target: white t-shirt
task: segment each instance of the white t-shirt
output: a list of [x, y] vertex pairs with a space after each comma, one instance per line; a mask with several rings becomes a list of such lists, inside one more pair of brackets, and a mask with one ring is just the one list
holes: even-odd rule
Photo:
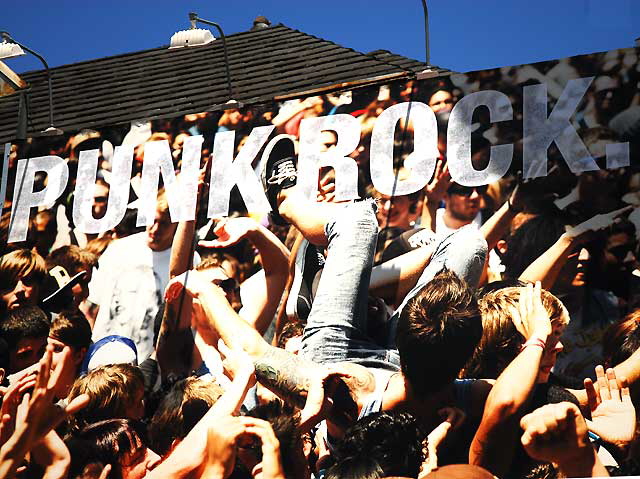
[[112, 242], [101, 256], [89, 286], [90, 293], [89, 300], [100, 307], [93, 330], [93, 340], [95, 341], [109, 335], [117, 334], [131, 338], [136, 344], [139, 362], [145, 360], [153, 351], [153, 332], [154, 320], [162, 300], [163, 294], [169, 279], [169, 264], [171, 248], [161, 251], [153, 251], [147, 245], [147, 235], [145, 231]]

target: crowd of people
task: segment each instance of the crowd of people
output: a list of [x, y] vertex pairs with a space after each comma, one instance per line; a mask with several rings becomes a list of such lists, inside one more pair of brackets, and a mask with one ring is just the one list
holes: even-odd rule
[[[140, 479], [169, 478], [503, 478], [593, 477], [640, 474], [640, 445], [636, 412], [640, 399], [640, 275], [638, 259], [640, 188], [640, 95], [634, 86], [640, 79], [637, 51], [627, 50], [551, 62], [365, 88], [238, 110], [232, 109], [27, 141], [11, 147], [8, 192], [0, 225], [0, 478]], [[375, 118], [388, 106], [407, 101], [425, 102], [437, 115], [439, 156], [432, 179], [420, 192], [399, 196], [382, 194], [370, 183], [369, 151]], [[602, 170], [574, 175], [555, 146], [549, 149], [548, 175], [531, 180], [522, 179], [522, 87], [545, 82], [552, 107], [567, 81], [599, 72], [574, 118], [576, 130]], [[334, 169], [320, 168], [316, 201], [309, 200], [297, 185], [297, 139], [303, 118], [347, 113], [357, 118], [363, 135], [351, 157], [358, 163], [360, 200], [336, 202]], [[232, 193], [229, 218], [206, 218], [214, 133], [234, 130], [238, 152], [254, 127], [269, 125], [283, 136], [262, 161], [254, 164], [273, 212], [263, 218], [247, 211], [237, 187]], [[514, 160], [508, 173], [497, 183], [470, 188], [453, 181], [447, 167], [446, 126], [452, 107], [467, 94], [488, 89], [501, 91], [512, 99], [515, 120], [493, 124], [482, 109], [475, 113], [471, 147], [473, 167], [486, 168], [492, 144], [514, 143]], [[167, 141], [179, 176], [183, 142], [191, 135], [204, 135], [196, 219], [172, 223], [167, 195], [160, 187], [153, 222], [145, 227], [135, 225], [146, 141]], [[101, 234], [86, 234], [72, 222], [75, 178], [80, 151], [100, 150], [92, 213], [98, 219], [108, 213], [114, 144], [134, 147], [128, 209], [118, 227]], [[68, 188], [55, 203], [33, 210], [26, 241], [7, 243], [17, 160], [47, 155], [64, 157], [71, 173]], [[411, 172], [402, 165], [414, 147], [411, 120], [398, 123], [393, 159], [400, 181]], [[606, 143], [629, 142], [631, 165], [607, 169]], [[336, 132], [324, 131], [317, 147], [324, 152], [338, 144]], [[48, 179], [37, 175], [33, 189], [42, 189]]]

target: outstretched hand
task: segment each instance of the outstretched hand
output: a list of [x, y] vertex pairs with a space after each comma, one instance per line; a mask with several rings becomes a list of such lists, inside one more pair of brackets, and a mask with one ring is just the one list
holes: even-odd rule
[[526, 340], [537, 337], [545, 341], [552, 332], [552, 326], [549, 314], [544, 307], [541, 300], [541, 284], [538, 280], [535, 285], [529, 284], [525, 287], [520, 288], [520, 298], [518, 308], [518, 314], [513, 316], [513, 322], [518, 332], [523, 335]]
[[425, 187], [425, 191], [428, 201], [433, 204], [439, 203], [442, 199], [452, 183], [451, 175], [448, 168], [448, 164], [445, 160], [437, 159], [433, 177], [429, 183]]
[[589, 377], [583, 381], [587, 395], [589, 407], [591, 414], [591, 420], [587, 422], [589, 428], [607, 442], [623, 447], [632, 441], [635, 434], [636, 418], [635, 409], [631, 400], [629, 389], [625, 378], [620, 378], [620, 385], [613, 369], [604, 370], [603, 366], [596, 366], [596, 372], [597, 380], [595, 384]]
[[243, 350], [229, 348], [222, 339], [219, 339], [217, 345], [218, 352], [220, 353], [225, 374], [232, 380], [238, 376], [250, 377], [249, 384], [249, 388], [256, 384], [255, 372], [255, 368], [252, 360], [248, 353]]
[[600, 231], [612, 225], [616, 219], [633, 210], [633, 206], [627, 206], [608, 213], [596, 215], [582, 223], [568, 229], [565, 234], [569, 237], [575, 240], [586, 240], [590, 237], [589, 233]]
[[587, 435], [587, 426], [577, 406], [568, 402], [544, 405], [522, 418], [520, 424], [524, 432], [521, 441], [527, 454], [534, 459], [544, 462], [553, 462], [568, 465], [581, 461], [582, 456], [593, 455], [593, 450]]
[[199, 247], [212, 248], [221, 248], [233, 245], [244, 239], [249, 234], [257, 229], [259, 225], [256, 221], [248, 217], [236, 217], [232, 218], [226, 218], [219, 221], [213, 229], [218, 239], [210, 240], [203, 240], [198, 243]]
[[306, 400], [305, 405], [300, 414], [300, 430], [305, 432], [327, 417], [333, 406], [334, 402], [333, 396], [340, 386], [346, 388], [346, 386], [342, 379], [352, 378], [351, 374], [345, 371], [339, 369], [339, 366], [323, 368], [318, 374], [314, 374], [311, 379]]

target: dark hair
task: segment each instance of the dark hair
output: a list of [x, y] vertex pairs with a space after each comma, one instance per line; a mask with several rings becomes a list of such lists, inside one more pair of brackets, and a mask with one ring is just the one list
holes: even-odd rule
[[610, 325], [605, 332], [602, 338], [603, 356], [607, 367], [613, 367], [618, 365], [630, 357], [636, 350], [640, 349], [640, 310], [636, 310], [624, 317], [623, 321]]
[[502, 261], [505, 267], [505, 278], [517, 278], [524, 272], [526, 268], [552, 246], [565, 231], [565, 224], [563, 220], [557, 216], [549, 215], [539, 215], [527, 221], [511, 234], [507, 240], [507, 251], [502, 257]]
[[75, 245], [70, 245], [57, 248], [48, 255], [46, 259], [47, 268], [50, 269], [54, 266], [62, 266], [68, 273], [71, 276], [91, 268], [97, 264], [97, 258], [94, 254]]
[[305, 327], [303, 323], [299, 321], [288, 321], [283, 327], [277, 339], [277, 347], [283, 349], [284, 349], [288, 341], [293, 338], [302, 336], [304, 332]]
[[63, 310], [54, 318], [49, 332], [49, 336], [78, 351], [84, 348], [88, 349], [91, 344], [92, 333], [90, 324], [82, 312], [78, 310]]
[[111, 464], [112, 468], [109, 479], [122, 479], [121, 462], [125, 455], [139, 448], [139, 443], [145, 445], [146, 434], [142, 424], [138, 422], [125, 419], [109, 419], [87, 426], [76, 434], [65, 439], [66, 444], [71, 454], [71, 463], [68, 476], [73, 477], [82, 473], [85, 466], [92, 463]]
[[368, 455], [361, 455], [357, 457], [348, 457], [330, 467], [326, 472], [325, 479], [377, 479], [387, 477], [382, 468], [372, 456]]
[[377, 477], [397, 476], [408, 477], [417, 477], [425, 455], [423, 451], [427, 434], [413, 415], [405, 412], [379, 412], [365, 417], [357, 422], [347, 430], [335, 454], [338, 465], [347, 461], [353, 465], [358, 464], [366, 470], [369, 463], [367, 458], [373, 458], [382, 470], [382, 475]]
[[189, 377], [175, 383], [162, 400], [149, 425], [149, 436], [152, 449], [159, 454], [164, 455], [168, 453], [174, 440], [184, 438], [197, 422], [218, 399], [222, 394], [222, 390], [217, 383], [204, 381], [195, 377]]
[[47, 316], [42, 309], [36, 306], [31, 306], [25, 305], [10, 311], [7, 317], [0, 325], [0, 334], [8, 343], [11, 348], [15, 348], [19, 341], [25, 338], [47, 338], [49, 331], [49, 321]]
[[443, 270], [407, 303], [400, 316], [398, 323], [396, 341], [400, 357], [401, 369], [416, 394], [421, 395], [438, 391], [455, 379], [464, 365], [471, 356], [482, 335], [482, 323], [476, 299], [470, 288], [452, 272]]
[[[295, 460], [297, 450], [302, 451], [302, 437], [300, 431], [298, 430], [299, 418], [291, 406], [284, 404], [281, 401], [275, 400], [265, 404], [259, 405], [247, 412], [247, 416], [254, 417], [268, 421], [271, 425], [280, 445], [280, 452], [283, 471], [286, 478], [295, 479], [297, 470]], [[261, 451], [259, 451], [259, 456], [261, 456]]]

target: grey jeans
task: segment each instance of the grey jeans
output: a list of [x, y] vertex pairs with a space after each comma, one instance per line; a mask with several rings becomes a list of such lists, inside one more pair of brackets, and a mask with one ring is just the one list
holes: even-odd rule
[[367, 305], [368, 289], [376, 244], [378, 227], [373, 200], [346, 204], [334, 220], [325, 225], [325, 231], [328, 241], [328, 255], [303, 336], [301, 356], [321, 364], [327, 364], [347, 361], [378, 369], [399, 370], [400, 365], [398, 352], [395, 348], [395, 331], [398, 318], [402, 309], [437, 273], [446, 267], [475, 288], [478, 284], [487, 252], [487, 245], [477, 228], [473, 226], [467, 226], [443, 238], [437, 246], [431, 259], [417, 283], [391, 318], [389, 325], [389, 345], [382, 347], [373, 342], [367, 333]]

